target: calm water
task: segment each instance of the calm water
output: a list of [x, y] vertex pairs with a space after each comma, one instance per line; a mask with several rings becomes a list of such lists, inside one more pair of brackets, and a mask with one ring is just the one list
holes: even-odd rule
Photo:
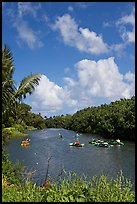
[[[116, 146], [109, 148], [102, 148], [93, 146], [87, 142], [93, 138], [97, 139], [98, 137], [94, 135], [88, 134], [81, 134], [78, 140], [86, 146], [82, 147], [70, 147], [69, 143], [77, 140], [75, 137], [76, 132], [62, 129], [49, 128], [51, 129], [37, 130], [30, 131], [27, 137], [14, 138], [8, 143], [6, 147], [9, 153], [10, 159], [13, 163], [20, 161], [23, 165], [27, 166], [25, 171], [35, 171], [31, 179], [38, 184], [42, 184], [45, 178], [47, 169], [48, 159], [51, 155], [51, 158], [49, 168], [49, 175], [55, 179], [61, 171], [63, 164], [65, 171], [75, 171], [78, 175], [82, 175], [83, 173], [88, 176], [92, 177], [93, 175], [97, 175], [106, 174], [111, 177], [115, 178], [118, 172], [123, 171], [123, 175], [128, 178], [134, 183], [135, 181], [135, 144], [132, 142], [125, 142], [125, 146]], [[20, 146], [21, 141], [25, 138], [31, 139], [31, 143], [29, 147], [24, 147]], [[59, 138], [59, 133], [63, 134], [63, 139]]]

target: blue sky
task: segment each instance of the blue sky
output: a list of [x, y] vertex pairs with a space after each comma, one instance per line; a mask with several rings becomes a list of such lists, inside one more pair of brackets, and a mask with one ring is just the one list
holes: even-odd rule
[[135, 6], [133, 2], [2, 2], [2, 45], [6, 43], [13, 53], [15, 69], [14, 77], [17, 87], [23, 78], [31, 73], [41, 73], [42, 77], [39, 85], [30, 97], [29, 94], [24, 102], [32, 106], [32, 111], [36, 113], [40, 113], [44, 116], [51, 116], [64, 114], [73, 114], [78, 110], [92, 106], [96, 106], [123, 98], [131, 98], [135, 93]]

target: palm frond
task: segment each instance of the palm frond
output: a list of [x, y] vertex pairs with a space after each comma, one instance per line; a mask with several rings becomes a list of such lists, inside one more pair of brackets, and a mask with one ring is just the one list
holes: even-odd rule
[[10, 50], [7, 46], [8, 45], [5, 45], [2, 51], [2, 81], [4, 81], [6, 79], [11, 79], [14, 71], [13, 56], [12, 52]]
[[14, 84], [14, 80], [12, 79], [14, 70], [13, 60], [13, 56], [12, 53], [9, 48], [8, 49], [6, 45], [5, 45], [2, 51], [2, 113], [3, 115], [14, 100], [13, 99], [14, 94], [16, 89]]
[[15, 98], [16, 98], [20, 100], [23, 98], [26, 98], [26, 95], [29, 94], [27, 93], [32, 94], [33, 90], [34, 92], [35, 87], [39, 85], [39, 83], [41, 76], [40, 74], [32, 74], [34, 75], [30, 74], [32, 75], [26, 77], [21, 81], [20, 85], [15, 94]]

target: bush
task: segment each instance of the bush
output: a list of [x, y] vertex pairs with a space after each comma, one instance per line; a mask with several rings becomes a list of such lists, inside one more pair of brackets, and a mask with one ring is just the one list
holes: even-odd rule
[[3, 180], [4, 178], [7, 182], [7, 183], [11, 184], [15, 183], [14, 184], [18, 183], [19, 185], [20, 181], [21, 181], [17, 175], [18, 175], [17, 172], [21, 170], [21, 164], [16, 164], [14, 167], [11, 163], [9, 159], [8, 153], [4, 150], [2, 152], [2, 168]]
[[40, 187], [36, 186], [36, 185], [31, 183], [30, 181], [26, 181], [26, 182], [25, 186], [21, 185], [23, 186], [16, 186], [18, 185], [12, 186], [12, 189], [9, 185], [8, 187], [3, 189], [2, 203], [3, 202], [37, 202], [41, 201], [42, 197], [43, 197], [42, 192]]
[[130, 181], [124, 178], [122, 174], [118, 175], [117, 179], [113, 181], [113, 180], [108, 178], [108, 177], [103, 175], [99, 177], [93, 177], [90, 179], [85, 178], [87, 177], [79, 177], [74, 173], [69, 175], [69, 179], [63, 179], [61, 182], [60, 187], [56, 184], [51, 187], [45, 194], [42, 201], [45, 202], [97, 202], [134, 202], [135, 200], [135, 193], [131, 190], [132, 186]]
[[49, 181], [47, 185], [42, 186], [38, 186], [34, 184], [27, 179], [25, 184], [18, 178], [17, 173], [17, 167], [13, 167], [10, 162], [8, 158], [8, 154], [3, 151], [2, 160], [2, 202], [135, 202], [135, 192], [130, 189], [132, 189], [132, 185], [130, 180], [124, 178], [121, 171], [118, 175], [116, 179], [114, 180], [104, 175], [99, 177], [95, 176], [91, 178], [87, 178], [86, 176], [81, 177], [74, 173], [67, 173], [65, 178], [58, 180], [60, 181], [55, 183]]
[[2, 131], [2, 142], [3, 144], [7, 141], [13, 137], [19, 136], [23, 136], [28, 135], [23, 132], [20, 132], [19, 129], [21, 130], [22, 129], [18, 126], [13, 126], [15, 127], [3, 128]]
[[24, 133], [24, 128], [25, 130], [24, 126], [23, 126], [19, 124], [14, 124], [12, 127], [16, 128], [14, 129], [20, 132]]

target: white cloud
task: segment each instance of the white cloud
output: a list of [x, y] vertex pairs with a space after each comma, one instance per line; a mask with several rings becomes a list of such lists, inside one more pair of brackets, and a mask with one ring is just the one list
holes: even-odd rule
[[34, 110], [37, 110], [37, 112], [43, 112], [43, 109], [45, 113], [47, 112], [52, 113], [56, 113], [60, 110], [64, 108], [62, 107], [67, 104], [68, 106], [72, 106], [76, 104], [76, 102], [75, 100], [70, 98], [70, 94], [68, 90], [59, 86], [53, 82], [48, 79], [45, 75], [42, 75], [39, 85], [36, 88], [32, 95], [30, 96], [29, 97], [30, 102]]
[[69, 86], [75, 86], [76, 84], [76, 83], [73, 79], [69, 77], [65, 77], [64, 80]]
[[39, 34], [39, 33], [34, 31], [28, 26], [27, 22], [26, 22], [21, 19], [17, 19], [14, 23], [13, 25], [16, 29], [18, 33], [18, 35], [19, 41], [17, 41], [21, 44], [24, 43], [28, 45], [30, 49], [39, 48], [43, 46], [43, 44], [41, 40], [40, 40], [38, 36]]
[[70, 68], [68, 67], [67, 66], [64, 70], [65, 74], [66, 73], [70, 72]]
[[112, 51], [113, 49], [116, 53], [119, 52], [123, 51], [126, 47], [127, 46], [123, 43], [118, 43], [120, 44], [113, 44], [111, 45]]
[[[130, 15], [127, 15], [120, 18], [116, 23], [117, 26], [119, 26], [121, 34], [121, 36], [124, 41], [129, 41], [127, 42], [134, 43], [135, 41], [135, 9], [134, 7]], [[127, 31], [126, 27], [124, 26], [126, 25], [129, 24], [132, 26], [132, 31]]]
[[121, 58], [124, 56], [125, 58], [126, 54], [126, 49], [127, 43], [125, 42], [123, 43], [113, 44], [108, 48], [110, 48], [110, 52], [114, 53], [116, 57]]
[[128, 72], [124, 75], [124, 79], [131, 82], [135, 82], [135, 74], [130, 71]]
[[44, 44], [43, 43], [40, 39], [40, 31], [38, 30], [36, 31], [33, 29], [31, 27], [28, 23], [28, 21], [24, 20], [24, 16], [29, 14], [35, 18], [35, 20], [39, 18], [36, 18], [38, 13], [36, 12], [41, 8], [41, 4], [36, 4], [32, 6], [33, 5], [29, 2], [18, 2], [17, 5], [18, 7], [16, 11], [14, 3], [13, 1], [10, 5], [10, 7], [6, 8], [6, 12], [4, 13], [8, 16], [12, 27], [13, 27], [16, 29], [17, 35], [15, 36], [17, 40], [17, 44], [21, 47], [24, 43], [25, 44], [31, 49], [39, 48], [43, 47]]
[[120, 73], [117, 65], [114, 60], [114, 57], [111, 57], [107, 59], [101, 59], [96, 62], [96, 61], [86, 59], [82, 60], [75, 64], [77, 71], [77, 81], [69, 77], [65, 77], [64, 80], [65, 83], [63, 87], [59, 86], [53, 82], [48, 79], [44, 74], [42, 77], [40, 83], [36, 88], [32, 95], [29, 97], [30, 105], [34, 108], [31, 110], [36, 110], [44, 115], [58, 115], [59, 112], [63, 112], [64, 108], [68, 110], [72, 113], [78, 110], [92, 106], [97, 105], [99, 99], [105, 101], [111, 102], [117, 100], [121, 98], [131, 98], [135, 93], [135, 74], [129, 71], [124, 75]]
[[45, 14], [44, 13], [43, 17], [42, 17], [45, 22], [49, 22], [49, 19], [47, 15]]
[[[122, 97], [129, 98], [130, 98], [135, 90], [134, 89], [133, 83], [129, 84], [124, 82], [124, 77], [119, 71], [118, 67], [114, 61], [114, 57], [111, 57], [107, 59], [102, 59], [96, 62], [91, 60], [87, 60], [87, 59], [79, 61], [75, 66], [77, 67], [79, 80], [79, 81], [82, 87], [90, 93], [92, 97], [104, 97], [109, 99], [110, 100], [115, 100]], [[130, 78], [132, 74], [132, 79], [134, 75], [135, 74], [131, 73], [130, 72]], [[128, 76], [129, 78], [129, 73]]]
[[69, 6], [68, 9], [68, 11], [73, 11], [75, 9], [71, 6]]
[[52, 82], [44, 75], [42, 75], [39, 85], [40, 86], [37, 86], [33, 94], [32, 95], [32, 101], [35, 101], [35, 105], [34, 110], [35, 108], [40, 110], [44, 108], [46, 111], [47, 109], [54, 110], [60, 110], [63, 104], [64, 96], [63, 88], [57, 85], [53, 82]]
[[104, 21], [102, 25], [103, 25], [104, 29], [106, 27], [112, 27], [112, 23], [110, 22], [106, 22]]
[[[41, 8], [41, 4], [39, 3], [40, 4], [33, 6], [35, 5], [31, 6], [33, 5], [29, 2], [18, 2], [18, 12], [20, 17], [23, 17], [24, 15], [28, 15], [28, 14], [34, 17], [35, 19], [37, 16], [37, 11]], [[35, 2], [34, 4], [36, 4]]]
[[85, 52], [93, 54], [102, 54], [107, 52], [108, 51], [108, 47], [107, 44], [104, 43], [101, 35], [98, 36], [95, 32], [91, 31], [87, 28], [78, 28], [78, 26], [74, 19], [68, 14], [65, 14], [65, 15], [61, 17], [57, 17], [55, 24], [51, 26], [53, 30], [59, 30], [60, 33], [63, 38], [63, 40], [65, 44], [70, 46], [75, 47], [79, 50]]

